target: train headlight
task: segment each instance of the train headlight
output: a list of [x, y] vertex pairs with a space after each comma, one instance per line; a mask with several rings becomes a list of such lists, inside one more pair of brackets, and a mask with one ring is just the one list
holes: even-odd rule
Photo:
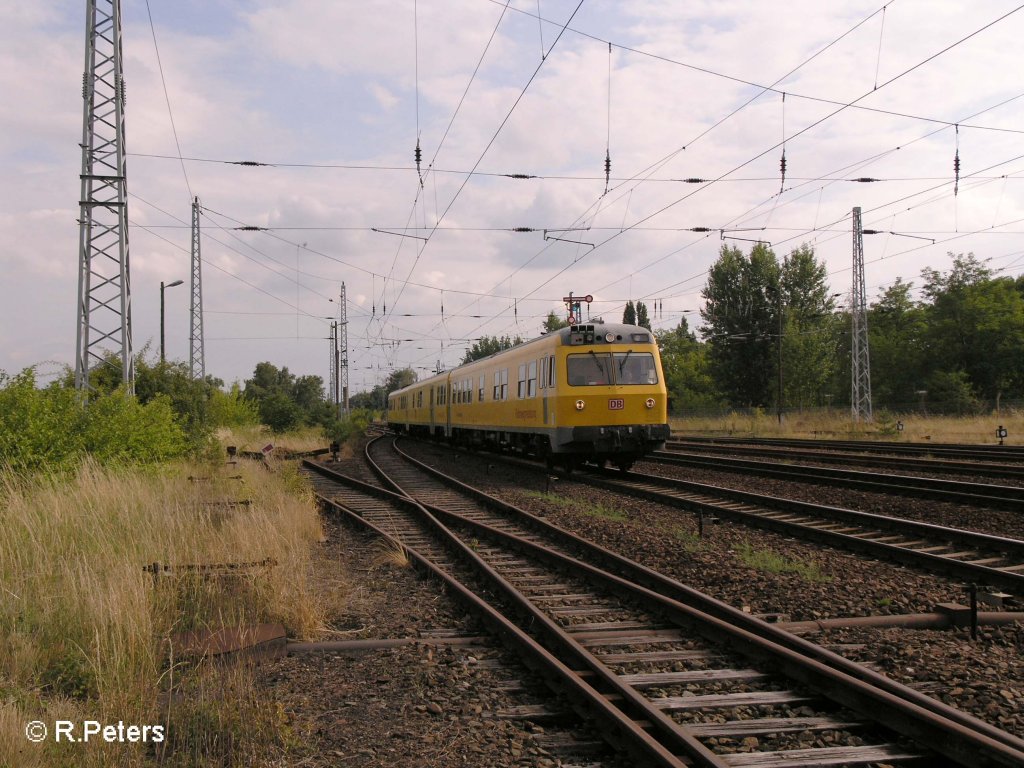
[[580, 399], [575, 402], [575, 406], [578, 411], [582, 411], [584, 409], [585, 405], [585, 404], [584, 400]]
[[654, 398], [648, 398], [645, 402], [646, 408], [650, 409], [654, 408], [655, 404], [656, 404]]
[[609, 333], [606, 333], [605, 338], [606, 342], [610, 343], [614, 341], [615, 341], [615, 334], [611, 332], [607, 332]]

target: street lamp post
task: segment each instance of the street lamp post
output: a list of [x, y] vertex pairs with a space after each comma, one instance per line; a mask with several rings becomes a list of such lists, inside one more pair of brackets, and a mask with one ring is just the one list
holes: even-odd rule
[[161, 363], [165, 363], [165, 326], [164, 322], [165, 314], [165, 307], [164, 294], [165, 288], [175, 287], [184, 283], [181, 279], [165, 284], [162, 280], [160, 284], [160, 357]]

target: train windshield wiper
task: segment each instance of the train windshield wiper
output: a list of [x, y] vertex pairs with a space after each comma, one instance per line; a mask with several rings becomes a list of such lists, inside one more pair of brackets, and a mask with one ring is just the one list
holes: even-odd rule
[[596, 364], [600, 373], [604, 376], [606, 372], [601, 363], [599, 357], [595, 354], [592, 349], [588, 350], [589, 354], [593, 356]]
[[619, 365], [619, 371], [621, 375], [624, 371], [624, 367], [628, 359], [632, 352], [631, 348], [627, 352]]

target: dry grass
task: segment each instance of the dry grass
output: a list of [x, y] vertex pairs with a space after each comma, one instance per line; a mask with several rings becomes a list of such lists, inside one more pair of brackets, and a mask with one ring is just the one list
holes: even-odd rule
[[[675, 418], [670, 420], [672, 431], [684, 434], [732, 435], [742, 437], [784, 437], [840, 439], [872, 439], [917, 442], [985, 444], [997, 444], [996, 429], [1000, 424], [1008, 430], [1007, 445], [1024, 445], [1024, 411], [966, 417], [918, 416], [914, 415], [896, 416], [878, 413], [873, 423], [857, 423], [852, 421], [848, 413], [834, 410], [785, 414], [781, 425], [776, 415], [761, 411], [753, 414], [737, 413], [715, 417]], [[904, 428], [901, 434], [896, 428], [897, 420], [902, 421]]]
[[326, 448], [330, 442], [324, 436], [320, 427], [308, 427], [281, 435], [275, 435], [263, 424], [249, 427], [224, 428], [218, 431], [218, 438], [223, 445], [234, 445], [241, 451], [259, 451], [269, 443], [282, 450], [301, 452], [318, 449]]
[[[121, 744], [29, 745], [23, 733], [26, 721], [63, 719], [150, 724], [165, 723], [166, 711], [157, 702], [179, 696], [201, 684], [203, 672], [167, 670], [168, 637], [184, 629], [271, 621], [283, 623], [291, 636], [308, 637], [321, 629], [323, 612], [310, 583], [312, 545], [322, 537], [317, 513], [296, 476], [274, 475], [243, 461], [238, 467], [179, 465], [159, 470], [111, 471], [86, 462], [73, 479], [41, 479], [28, 483], [0, 475], [0, 703], [0, 766], [62, 763], [87, 766], [141, 765], [146, 748]], [[271, 557], [280, 565], [229, 579], [165, 578], [157, 587], [143, 565], [258, 561]], [[251, 499], [249, 507], [211, 506], [204, 502]], [[195, 709], [183, 704], [178, 710], [187, 724], [194, 720]], [[250, 763], [236, 761], [236, 747], [229, 758], [214, 760], [217, 765]], [[261, 720], [249, 710], [238, 722]], [[243, 695], [231, 703], [236, 709], [249, 700]], [[225, 475], [242, 473], [242, 483]], [[181, 764], [204, 764], [190, 757]], [[190, 483], [188, 476], [211, 479]]]
[[411, 564], [407, 548], [400, 542], [393, 539], [388, 538], [381, 540], [379, 547], [379, 551], [373, 560], [373, 566], [392, 566], [402, 568], [409, 568]]

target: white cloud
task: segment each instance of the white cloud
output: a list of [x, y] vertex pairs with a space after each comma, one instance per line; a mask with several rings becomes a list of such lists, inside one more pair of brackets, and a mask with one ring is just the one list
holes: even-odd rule
[[[571, 25], [599, 40], [566, 31], [503, 127], [499, 127], [540, 61], [541, 31], [548, 47], [576, 3], [547, 0], [541, 6], [549, 24], [509, 10], [451, 128], [449, 123], [501, 13], [500, 4], [418, 2], [418, 44], [411, 1], [355, 4], [292, 0], [285, 3], [208, 3], [209, 23], [188, 8], [154, 21], [181, 152], [217, 162], [186, 162], [190, 190], [213, 212], [203, 217], [208, 370], [228, 380], [246, 377], [260, 359], [325, 376], [327, 322], [342, 280], [348, 287], [353, 389], [364, 388], [394, 365], [434, 366], [443, 338], [447, 363], [462, 357], [459, 338], [532, 331], [568, 290], [596, 295], [593, 313], [615, 317], [624, 298], [665, 296], [666, 313], [696, 308], [704, 273], [723, 245], [719, 235], [686, 231], [693, 227], [760, 227], [781, 252], [811, 239], [829, 266], [835, 291], [849, 289], [849, 210], [860, 204], [866, 227], [936, 238], [937, 243], [887, 235], [866, 239], [869, 288], [948, 265], [947, 251], [972, 251], [1023, 272], [1021, 224], [965, 238], [962, 233], [1024, 218], [1024, 159], [1020, 133], [981, 131], [970, 124], [1021, 130], [1024, 98], [970, 119], [970, 115], [1017, 95], [1022, 12], [874, 92], [875, 70], [882, 84], [1014, 7], [1007, 1], [973, 4], [903, 0], [887, 7], [880, 57], [878, 15], [781, 82], [788, 98], [766, 93], [731, 117], [758, 89], [674, 63], [683, 62], [767, 86], [880, 7], [865, 0], [836, 6], [801, 0], [786, 7], [746, 0], [586, 2]], [[45, 358], [73, 362], [77, 273], [83, 19], [78, 7], [51, 2], [22, 5], [0, 33], [0, 87], [13, 105], [2, 117], [0, 152], [12, 181], [0, 193], [6, 247], [0, 255], [0, 369], [12, 370]], [[179, 161], [129, 156], [133, 315], [137, 346], [157, 336], [158, 283], [189, 276], [189, 193]], [[171, 156], [177, 152], [146, 14], [130, 4], [125, 10], [128, 151]], [[960, 122], [961, 191], [952, 197], [953, 128], [850, 108], [801, 133], [838, 107], [799, 97], [806, 95], [909, 114]], [[188, 288], [167, 295], [168, 352], [187, 357]], [[436, 169], [544, 176], [529, 180], [425, 171], [447, 131]], [[511, 228], [584, 228], [552, 236], [601, 245], [597, 249]], [[423, 236], [444, 216], [430, 243], [369, 231], [373, 227]], [[411, 168], [417, 133], [423, 149], [424, 187]], [[786, 136], [787, 191], [779, 197], [781, 140]], [[603, 166], [609, 132], [613, 180], [606, 196]], [[604, 38], [637, 50], [614, 48], [608, 106], [608, 49]], [[248, 169], [227, 162], [255, 160], [279, 165]], [[235, 231], [240, 223], [274, 228], [270, 233]], [[845, 181], [856, 175], [888, 179], [873, 185]], [[716, 184], [691, 185], [677, 179], [721, 177]], [[370, 341], [425, 338], [391, 347]], [[402, 316], [381, 325], [383, 307]], [[381, 171], [319, 165], [406, 168]], [[440, 288], [444, 288], [445, 322], [440, 324]]]

